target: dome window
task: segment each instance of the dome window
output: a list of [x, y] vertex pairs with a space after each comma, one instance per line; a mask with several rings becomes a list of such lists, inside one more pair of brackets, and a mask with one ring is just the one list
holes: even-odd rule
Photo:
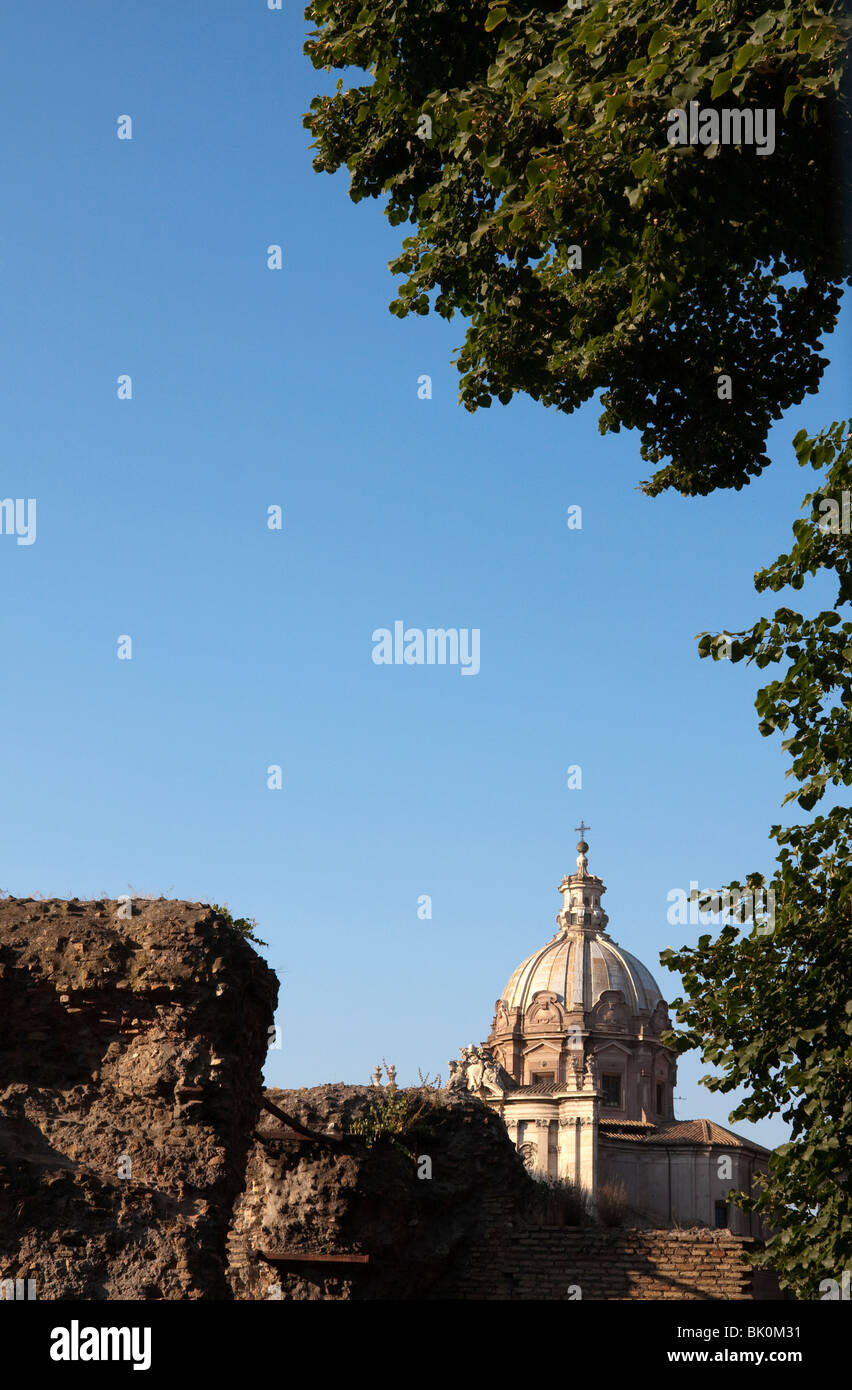
[[603, 1074], [602, 1079], [603, 1104], [604, 1108], [622, 1109], [621, 1090], [621, 1074]]

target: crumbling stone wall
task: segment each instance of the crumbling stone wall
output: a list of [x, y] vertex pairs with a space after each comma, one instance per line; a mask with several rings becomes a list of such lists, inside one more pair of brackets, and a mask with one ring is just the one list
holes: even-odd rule
[[159, 901], [122, 902], [0, 900], [0, 1278], [34, 1279], [38, 1299], [231, 1298], [226, 1272], [226, 1234], [261, 1101], [261, 1072], [277, 995], [277, 979], [243, 937], [221, 915], [198, 903]]
[[[527, 1175], [498, 1116], [470, 1095], [446, 1093], [431, 1133], [416, 1138], [410, 1159], [381, 1143], [369, 1149], [344, 1137], [352, 1122], [386, 1093], [380, 1088], [336, 1086], [289, 1092], [267, 1091], [274, 1104], [322, 1137], [315, 1140], [296, 1134], [270, 1115], [265, 1115], [249, 1161], [246, 1188], [237, 1205], [230, 1240], [230, 1275], [236, 1298], [331, 1299], [677, 1300], [779, 1298], [772, 1277], [752, 1272], [741, 1257], [756, 1245], [753, 1239], [713, 1230], [645, 1230], [545, 1224], [561, 1205]], [[430, 1157], [431, 1177], [418, 1177], [417, 1157]], [[364, 1264], [346, 1261], [352, 1255], [369, 1257]]]
[[[490, 1226], [489, 1201], [497, 1197], [514, 1210], [529, 1195], [532, 1184], [499, 1118], [473, 1095], [449, 1096], [423, 1130], [399, 1137], [413, 1157], [384, 1142], [367, 1149], [363, 1142], [344, 1137], [351, 1124], [386, 1094], [383, 1088], [331, 1085], [298, 1091], [269, 1090], [266, 1095], [283, 1111], [332, 1140], [327, 1145], [301, 1137], [266, 1113], [249, 1160], [245, 1192], [237, 1203], [230, 1241], [232, 1282], [236, 1298], [335, 1299], [425, 1299]], [[368, 1255], [368, 1263], [334, 1262], [334, 1255]], [[285, 1261], [268, 1261], [263, 1254], [285, 1254]], [[310, 1255], [327, 1257], [311, 1263]]]
[[268, 1098], [312, 1132], [306, 1137], [261, 1109], [261, 1074], [277, 992], [276, 977], [222, 915], [200, 904], [139, 900], [130, 917], [120, 902], [0, 900], [0, 1280], [33, 1281], [39, 1299], [572, 1299], [579, 1288], [583, 1300], [778, 1297], [739, 1258], [754, 1242], [722, 1232], [577, 1229], [544, 1224], [540, 1188], [528, 1176], [498, 1116], [469, 1093], [445, 1094], [413, 1135], [400, 1136], [404, 1149], [347, 1135], [353, 1121], [389, 1094], [383, 1088], [334, 1085], [293, 1092], [269, 1091]]

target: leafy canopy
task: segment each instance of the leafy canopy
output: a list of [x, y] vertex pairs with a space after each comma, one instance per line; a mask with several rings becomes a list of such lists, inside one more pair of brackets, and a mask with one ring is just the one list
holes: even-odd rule
[[[781, 1112], [792, 1128], [791, 1140], [771, 1154], [768, 1179], [758, 1199], [740, 1199], [741, 1206], [759, 1211], [776, 1234], [756, 1263], [769, 1264], [804, 1298], [820, 1297], [820, 1285], [852, 1265], [852, 810], [837, 804], [807, 824], [771, 828], [780, 853], [771, 888], [775, 895], [774, 931], [757, 922], [746, 937], [735, 926], [724, 926], [715, 942], [705, 934], [695, 947], [663, 952], [663, 963], [682, 973], [687, 996], [672, 1005], [686, 1031], [664, 1038], [680, 1052], [695, 1049], [722, 1074], [705, 1080], [710, 1089], [725, 1092], [742, 1085], [750, 1092], [730, 1118], [756, 1120]], [[809, 578], [824, 570], [837, 581], [837, 607], [808, 618], [785, 604], [728, 643], [706, 633], [700, 637], [701, 656], [782, 666], [782, 673], [759, 691], [756, 701], [762, 735], [782, 734], [794, 785], [785, 799], [810, 811], [830, 789], [852, 786], [852, 623], [847, 616], [852, 595], [852, 420], [835, 424], [813, 439], [801, 431], [793, 441], [800, 465], [823, 471], [819, 488], [805, 497], [792, 549], [754, 577], [757, 591], [800, 590]]]
[[[390, 223], [415, 225], [390, 269], [403, 278], [392, 313], [462, 313], [470, 322], [458, 358], [462, 401], [470, 411], [521, 392], [568, 413], [601, 389], [601, 432], [638, 427], [643, 459], [661, 467], [643, 487], [651, 495], [671, 486], [688, 495], [741, 486], [769, 463], [764, 443], [771, 420], [818, 386], [824, 366], [821, 335], [833, 328], [852, 260], [839, 209], [850, 181], [839, 155], [851, 129], [843, 63], [851, 32], [843, 5], [739, 0], [644, 0], [530, 5], [464, 0], [311, 0], [305, 15], [315, 26], [305, 48], [316, 68], [360, 67], [371, 80], [313, 100], [304, 122], [315, 138], [315, 170], [351, 170], [350, 198], [383, 197]], [[774, 153], [761, 155], [747, 145], [669, 145], [667, 112], [695, 100], [702, 106], [772, 109], [776, 124]], [[720, 399], [718, 377], [731, 376], [732, 399]]]

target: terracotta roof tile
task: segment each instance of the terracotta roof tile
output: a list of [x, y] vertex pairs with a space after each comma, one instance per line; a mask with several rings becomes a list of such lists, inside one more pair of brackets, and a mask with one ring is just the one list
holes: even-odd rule
[[764, 1147], [737, 1134], [712, 1121], [704, 1119], [666, 1121], [656, 1126], [642, 1124], [635, 1121], [600, 1121], [601, 1138], [655, 1145], [690, 1144], [712, 1144], [716, 1146], [746, 1149], [760, 1153], [770, 1153]]

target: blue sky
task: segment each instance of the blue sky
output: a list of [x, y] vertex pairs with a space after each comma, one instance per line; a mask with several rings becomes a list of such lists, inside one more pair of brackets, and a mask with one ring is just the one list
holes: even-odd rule
[[[269, 1053], [270, 1085], [363, 1082], [384, 1056], [407, 1084], [487, 1034], [495, 1002], [515, 965], [553, 933], [560, 877], [573, 867], [579, 818], [590, 824], [590, 868], [605, 879], [611, 935], [651, 966], [669, 1000], [679, 983], [657, 964], [660, 950], [694, 940], [700, 928], [667, 924], [667, 893], [696, 879], [708, 888], [773, 862], [768, 835], [786, 788], [781, 748], [757, 735], [752, 671], [697, 660], [695, 634], [750, 624], [768, 602], [753, 594], [752, 573], [782, 550], [809, 478], [793, 461], [791, 435], [846, 416], [850, 353], [849, 314], [827, 346], [833, 362], [819, 394], [788, 413], [770, 435], [774, 468], [745, 490], [696, 499], [642, 497], [637, 435], [599, 436], [595, 403], [566, 418], [523, 399], [471, 415], [458, 406], [453, 356], [463, 323], [389, 315], [394, 286], [386, 267], [406, 230], [389, 228], [377, 203], [349, 203], [346, 175], [314, 175], [302, 118], [312, 96], [333, 83], [301, 57], [302, 13], [214, 0], [72, 7], [52, 1], [7, 15], [2, 58], [2, 496], [37, 498], [37, 541], [29, 547], [0, 536], [5, 731], [0, 887], [17, 896], [161, 895], [228, 903], [235, 915], [255, 916], [281, 981], [282, 1050]], [[479, 628], [482, 670], [469, 679], [452, 666], [376, 666], [371, 633], [398, 620], [411, 627]], [[696, 1059], [681, 1062], [677, 1113], [726, 1120], [731, 1102], [696, 1085], [705, 1070]], [[780, 1121], [738, 1128], [770, 1145], [785, 1137]], [[283, 246], [282, 271], [267, 269], [266, 248]], [[116, 138], [118, 116], [132, 116], [133, 141]], [[133, 400], [116, 398], [120, 374], [132, 375]], [[268, 506], [282, 506], [282, 531], [267, 529]], [[568, 790], [567, 768], [581, 765], [583, 790]], [[116, 657], [121, 634], [133, 637], [133, 660]], [[582, 506], [582, 531], [565, 525], [570, 505]], [[421, 374], [433, 377], [432, 400], [417, 399]], [[281, 765], [282, 789], [267, 788], [269, 765]], [[417, 917], [418, 898], [432, 897], [432, 920]]]

